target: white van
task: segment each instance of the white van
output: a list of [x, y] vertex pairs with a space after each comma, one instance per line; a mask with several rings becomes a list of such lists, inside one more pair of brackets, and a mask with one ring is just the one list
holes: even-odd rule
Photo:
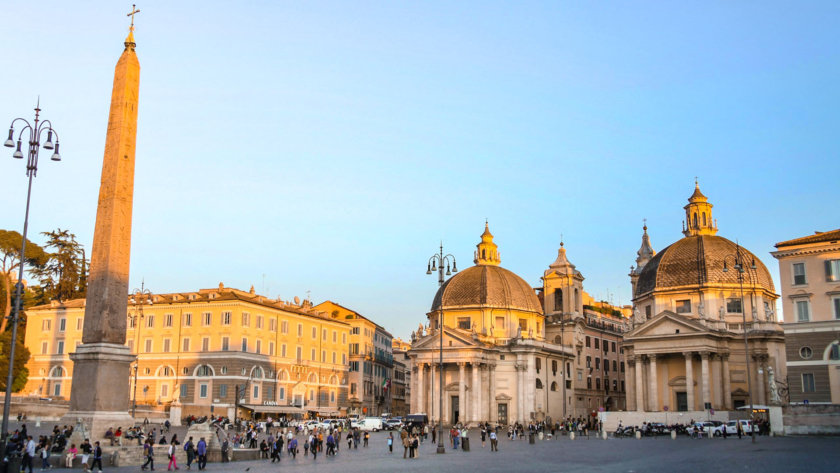
[[373, 417], [366, 417], [358, 422], [358, 426], [360, 430], [365, 431], [370, 431], [377, 432], [383, 429], [383, 422], [381, 418]]

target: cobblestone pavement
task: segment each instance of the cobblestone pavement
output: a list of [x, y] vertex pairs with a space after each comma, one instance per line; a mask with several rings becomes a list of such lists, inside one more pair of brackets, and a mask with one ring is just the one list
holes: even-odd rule
[[[208, 464], [207, 472], [241, 472], [256, 473], [285, 471], [306, 472], [338, 470], [342, 473], [368, 473], [381, 471], [470, 473], [475, 472], [635, 472], [641, 473], [714, 472], [840, 472], [840, 439], [833, 437], [791, 437], [779, 438], [759, 437], [754, 446], [748, 438], [710, 439], [695, 440], [684, 437], [673, 440], [668, 437], [656, 438], [599, 440], [595, 438], [570, 440], [566, 437], [529, 444], [527, 440], [510, 441], [504, 436], [499, 440], [499, 453], [489, 452], [489, 441], [483, 449], [477, 431], [471, 434], [471, 452], [456, 451], [446, 442], [446, 454], [437, 455], [435, 446], [428, 440], [421, 445], [419, 458], [404, 461], [402, 445], [396, 445], [392, 454], [387, 451], [387, 432], [372, 433], [369, 447], [349, 450], [343, 441], [337, 456], [329, 458], [320, 453], [316, 461], [298, 454], [296, 460], [284, 455], [280, 466], [263, 460]], [[106, 464], [106, 472], [130, 472], [141, 471], [136, 467], [109, 468]], [[157, 471], [166, 469], [165, 456], [159, 453], [156, 457]], [[185, 471], [185, 465], [180, 465], [181, 471]]]

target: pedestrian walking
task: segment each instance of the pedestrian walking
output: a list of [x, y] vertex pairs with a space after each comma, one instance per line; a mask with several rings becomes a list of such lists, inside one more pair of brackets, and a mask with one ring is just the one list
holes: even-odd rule
[[25, 444], [21, 467], [21, 471], [23, 471], [28, 467], [30, 473], [32, 473], [33, 469], [32, 463], [34, 458], [36, 454], [36, 444], [32, 438], [32, 436], [27, 436]]
[[200, 439], [196, 447], [196, 451], [198, 458], [198, 466], [199, 470], [203, 470], [206, 466], [207, 460], [207, 445], [206, 441], [204, 437], [200, 437]]
[[176, 452], [177, 452], [176, 448], [177, 440], [173, 439], [170, 444], [168, 448], [168, 456], [169, 462], [167, 471], [172, 471], [173, 469], [177, 470], [179, 469], [177, 465], [176, 456]]
[[184, 446], [184, 449], [186, 453], [187, 459], [187, 465], [186, 463], [187, 470], [191, 470], [191, 465], [195, 459], [195, 446], [193, 441], [193, 437], [189, 437], [187, 441]]
[[297, 453], [298, 441], [296, 437], [293, 437], [287, 442], [289, 455], [295, 458]]
[[491, 452], [497, 452], [498, 450], [498, 441], [497, 436], [495, 430], [491, 430], [489, 436], [490, 440]]
[[394, 440], [393, 436], [393, 432], [389, 432], [389, 435], [387, 439], [387, 443], [389, 451], [389, 455], [393, 453], [393, 444]]
[[102, 472], [102, 450], [100, 442], [96, 441], [93, 450], [93, 461], [90, 468], [91, 472], [97, 466], [100, 473]]
[[153, 443], [147, 438], [144, 444], [144, 457], [147, 459], [141, 467], [141, 470], [145, 471], [148, 465], [153, 472], [154, 470], [154, 460]]

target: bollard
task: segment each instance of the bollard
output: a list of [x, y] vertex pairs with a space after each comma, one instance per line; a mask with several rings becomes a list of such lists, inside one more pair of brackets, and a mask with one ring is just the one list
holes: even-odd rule
[[529, 444], [535, 444], [535, 435], [533, 433], [529, 433]]
[[607, 440], [608, 437], [606, 429], [601, 432], [601, 436], [603, 440]]
[[569, 433], [569, 436], [570, 440], [575, 440], [575, 434], [573, 431]]
[[539, 440], [543, 440], [544, 438], [544, 434], [541, 430], [538, 434], [538, 438]]
[[41, 427], [41, 419], [40, 417], [36, 417], [36, 427]]
[[641, 431], [637, 430], [635, 433], [636, 440], [637, 439], [641, 439]]
[[676, 430], [672, 430], [671, 433], [671, 438], [675, 440], [677, 438], [677, 434]]

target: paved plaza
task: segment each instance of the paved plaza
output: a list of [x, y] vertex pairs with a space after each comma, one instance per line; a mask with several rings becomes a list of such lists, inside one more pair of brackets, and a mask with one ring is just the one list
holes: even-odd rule
[[[403, 448], [396, 444], [393, 455], [387, 452], [387, 432], [371, 433], [370, 447], [348, 450], [344, 441], [336, 457], [318, 456], [317, 461], [299, 454], [296, 460], [284, 455], [280, 466], [263, 460], [208, 464], [207, 472], [239, 471], [253, 473], [283, 471], [306, 472], [339, 470], [343, 473], [363, 473], [393, 471], [412, 472], [507, 472], [516, 471], [539, 472], [637, 472], [641, 473], [710, 472], [840, 472], [840, 437], [759, 437], [754, 446], [748, 438], [710, 439], [697, 440], [684, 437], [673, 440], [669, 437], [636, 439], [630, 438], [599, 440], [595, 438], [570, 440], [566, 436], [556, 440], [537, 441], [531, 446], [527, 440], [509, 441], [505, 435], [500, 440], [498, 453], [489, 452], [489, 441], [483, 449], [477, 432], [471, 433], [471, 452], [456, 451], [447, 443], [447, 454], [437, 455], [429, 439], [421, 446], [419, 459], [402, 460]], [[156, 472], [166, 469], [165, 450], [159, 449], [156, 458]], [[139, 472], [139, 467], [110, 468], [106, 466], [106, 472]], [[179, 465], [183, 472], [186, 465]]]

